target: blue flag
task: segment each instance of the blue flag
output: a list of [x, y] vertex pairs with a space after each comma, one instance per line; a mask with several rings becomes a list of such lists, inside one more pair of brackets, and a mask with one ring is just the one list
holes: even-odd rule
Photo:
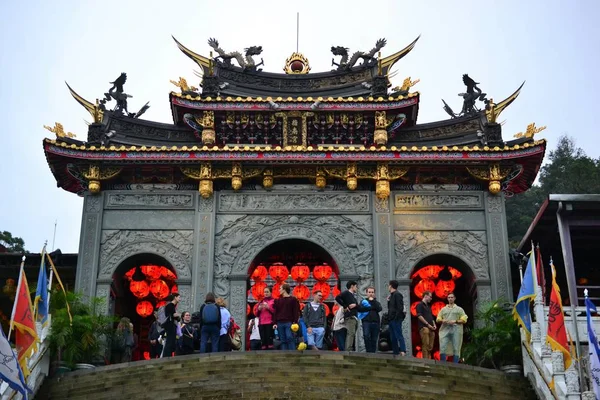
[[49, 302], [48, 289], [48, 281], [46, 268], [45, 261], [45, 247], [42, 253], [42, 258], [38, 278], [36, 294], [34, 302], [34, 308], [36, 317], [36, 321], [41, 322], [44, 327], [48, 322], [48, 306]]
[[513, 311], [513, 317], [517, 320], [519, 325], [525, 329], [528, 336], [530, 335], [531, 329], [531, 324], [530, 301], [535, 297], [534, 280], [535, 267], [534, 252], [532, 251], [529, 258], [523, 278], [518, 296]]
[[597, 337], [593, 328], [591, 317], [591, 313], [597, 311], [595, 306], [590, 299], [586, 297], [585, 301], [587, 312], [587, 322], [589, 346], [589, 354], [590, 372], [593, 388], [596, 398], [599, 398], [600, 394], [600, 348]]
[[18, 361], [17, 356], [6, 338], [2, 329], [0, 329], [0, 380], [5, 382], [14, 390], [22, 394], [23, 399], [27, 400], [29, 392], [32, 392], [26, 384], [22, 369], [21, 368]]

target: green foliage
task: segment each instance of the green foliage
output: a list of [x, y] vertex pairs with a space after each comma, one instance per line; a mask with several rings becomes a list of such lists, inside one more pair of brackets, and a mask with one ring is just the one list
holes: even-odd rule
[[518, 326], [512, 315], [512, 308], [507, 304], [497, 300], [484, 304], [483, 308], [477, 313], [477, 322], [478, 326], [470, 331], [470, 340], [464, 347], [463, 355], [467, 363], [477, 366], [499, 368], [506, 365], [520, 365], [522, 361], [520, 331]]
[[0, 231], [0, 244], [6, 248], [7, 252], [22, 253], [29, 253], [25, 249], [25, 244], [23, 239], [19, 237], [14, 237], [10, 232], [6, 231]]
[[[50, 304], [51, 324], [50, 334], [48, 338], [52, 356], [72, 367], [75, 363], [91, 363], [103, 356], [104, 351], [113, 332], [114, 317], [105, 315], [100, 312], [105, 299], [93, 298], [88, 301], [79, 293], [67, 292], [66, 300], [63, 291], [57, 291], [52, 292]], [[71, 325], [66, 306], [67, 300], [69, 304], [72, 317], [72, 325]]]
[[549, 194], [579, 194], [600, 193], [600, 159], [589, 158], [582, 149], [576, 147], [573, 139], [567, 136], [561, 136], [556, 149], [549, 153], [549, 162], [541, 168], [539, 176], [539, 184], [533, 186], [528, 192], [508, 198], [506, 203], [508, 236], [512, 247], [516, 247], [526, 232], [537, 212]]

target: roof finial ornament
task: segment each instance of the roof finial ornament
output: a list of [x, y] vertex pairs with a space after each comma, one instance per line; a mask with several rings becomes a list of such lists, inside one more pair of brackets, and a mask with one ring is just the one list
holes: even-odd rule
[[411, 77], [407, 77], [403, 82], [402, 86], [397, 86], [393, 88], [392, 87], [392, 92], [396, 94], [398, 94], [405, 95], [409, 93], [410, 88], [420, 82], [420, 79], [415, 79], [417, 80], [412, 81]]
[[530, 123], [527, 127], [525, 132], [520, 132], [514, 135], [515, 138], [524, 138], [522, 137], [529, 138], [533, 138], [535, 134], [539, 133], [547, 128], [546, 126], [542, 126], [538, 128], [535, 125], [535, 123]]
[[296, 51], [287, 58], [283, 69], [286, 74], [308, 74], [311, 69], [308, 59], [301, 53], [299, 51], [299, 11], [297, 14], [297, 30]]
[[362, 66], [368, 67], [378, 60], [375, 56], [387, 43], [385, 38], [377, 40], [375, 47], [368, 52], [359, 51], [355, 52], [349, 60], [349, 49], [341, 46], [331, 46], [331, 52], [336, 56], [341, 56], [339, 63], [335, 63], [335, 59], [332, 59], [332, 66], [338, 66], [337, 70], [351, 70], [360, 59], [364, 60]]
[[132, 96], [124, 92], [124, 85], [127, 79], [127, 75], [123, 72], [115, 81], [109, 83], [113, 85], [104, 95], [105, 96], [99, 103], [99, 107], [102, 111], [106, 111], [106, 103], [112, 100], [116, 100], [116, 105], [112, 112], [123, 113], [129, 117], [137, 118], [144, 114], [150, 106], [148, 101], [137, 113], [129, 113], [127, 107], [127, 98], [131, 98]]
[[210, 38], [208, 41], [209, 46], [213, 48], [219, 55], [214, 60], [218, 62], [219, 57], [222, 61], [222, 65], [227, 68], [233, 67], [232, 63], [232, 59], [235, 59], [241, 68], [245, 71], [250, 71], [259, 72], [263, 69], [257, 69], [258, 66], [264, 65], [264, 61], [261, 57], [261, 63], [256, 64], [253, 57], [262, 54], [262, 46], [254, 46], [244, 49], [245, 57], [238, 51], [227, 53], [221, 48], [219, 46], [219, 42], [214, 38]]
[[197, 88], [193, 86], [189, 86], [185, 78], [181, 77], [180, 76], [178, 81], [170, 80], [170, 83], [181, 89], [181, 94], [184, 95], [198, 96], [198, 88]]
[[55, 133], [58, 139], [59, 138], [67, 137], [70, 138], [74, 138], [77, 136], [76, 135], [70, 132], [65, 132], [62, 124], [58, 122], [55, 122], [55, 126], [53, 127], [52, 127], [45, 125], [43, 127], [51, 132]]
[[476, 106], [476, 101], [479, 100], [487, 103], [486, 93], [483, 93], [479, 87], [477, 86], [479, 83], [475, 81], [466, 74], [463, 74], [463, 81], [467, 88], [466, 92], [457, 94], [463, 98], [463, 106], [461, 112], [457, 114], [453, 112], [446, 102], [442, 99], [444, 106], [444, 110], [453, 118], [474, 115], [481, 111]]

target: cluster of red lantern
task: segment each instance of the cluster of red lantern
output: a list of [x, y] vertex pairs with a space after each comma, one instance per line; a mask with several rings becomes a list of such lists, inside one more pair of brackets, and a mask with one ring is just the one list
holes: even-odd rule
[[138, 267], [131, 268], [123, 275], [129, 282], [129, 288], [132, 294], [139, 299], [143, 299], [151, 294], [158, 301], [154, 306], [151, 301], [147, 300], [139, 301], [136, 307], [136, 312], [143, 317], [147, 317], [151, 315], [154, 310], [165, 304], [164, 299], [171, 293], [178, 291], [178, 287], [174, 282], [177, 278], [173, 271], [166, 267], [150, 264], [140, 266], [139, 269], [144, 276], [144, 280], [134, 280], [134, 276]]
[[[439, 265], [428, 265], [415, 272], [412, 276], [413, 279], [422, 278], [414, 287], [414, 293], [418, 298], [422, 298], [424, 292], [429, 291], [433, 293], [438, 297], [443, 299], [447, 297], [449, 293], [453, 292], [456, 287], [455, 280], [462, 277], [462, 273], [454, 267], [444, 267]], [[438, 279], [440, 274], [445, 268], [447, 268], [451, 276], [451, 280], [439, 280], [435, 283], [434, 279]]]
[[[430, 304], [431, 311], [433, 316], [436, 317], [445, 305], [446, 304], [441, 301], [437, 301]], [[416, 311], [417, 306], [420, 302], [421, 301], [416, 301], [411, 304], [410, 311], [411, 309], [411, 313], [415, 318], [417, 315], [417, 309]]]

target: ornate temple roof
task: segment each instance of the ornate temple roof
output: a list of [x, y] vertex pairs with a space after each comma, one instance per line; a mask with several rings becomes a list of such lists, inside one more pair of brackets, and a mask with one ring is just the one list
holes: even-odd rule
[[[202, 68], [201, 90], [188, 84], [184, 77], [172, 82], [181, 90], [168, 94], [174, 123], [161, 123], [140, 119], [150, 104], [145, 104], [136, 112], [129, 112], [124, 73], [117, 78], [101, 100], [92, 103], [69, 87], [71, 94], [94, 118], [85, 141], [77, 140], [58, 123], [48, 129], [56, 134], [56, 139], [44, 139], [44, 152], [59, 186], [75, 193], [100, 190], [100, 182], [118, 184], [155, 181], [190, 185], [200, 181], [200, 190], [215, 179], [231, 178], [235, 189], [241, 187], [243, 181], [262, 176], [272, 185], [273, 178], [316, 178], [320, 188], [319, 179], [346, 179], [351, 190], [356, 188], [356, 179], [413, 183], [426, 181], [479, 184], [489, 183], [490, 191], [516, 193], [527, 190], [534, 180], [544, 156], [546, 141], [533, 139], [541, 129], [532, 124], [513, 141], [503, 141], [501, 125], [496, 122], [500, 113], [517, 98], [523, 85], [501, 102], [496, 103], [467, 75], [462, 76], [466, 87], [461, 111], [456, 114], [444, 100], [444, 108], [450, 119], [422, 124], [417, 123], [420, 94], [410, 90], [419, 81], [405, 78], [402, 86], [390, 89], [391, 67], [414, 48], [418, 38], [403, 49], [384, 58], [379, 52], [387, 43], [381, 38], [370, 51], [351, 54], [343, 46], [331, 47], [333, 54], [340, 57], [333, 72], [311, 73], [307, 58], [296, 52], [286, 60], [285, 73], [262, 72], [254, 58], [262, 52], [262, 47], [254, 46], [239, 52], [226, 53], [215, 39], [209, 39], [209, 45], [219, 56], [206, 57], [192, 51], [176, 41], [178, 47]], [[303, 171], [296, 173], [277, 171], [283, 165]], [[111, 110], [106, 105], [113, 100], [117, 103]], [[189, 170], [200, 164], [203, 172]]]

